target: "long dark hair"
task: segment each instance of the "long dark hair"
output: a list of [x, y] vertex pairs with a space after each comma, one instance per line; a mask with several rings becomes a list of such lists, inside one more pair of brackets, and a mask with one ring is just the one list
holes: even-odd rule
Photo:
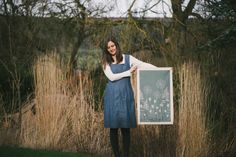
[[103, 68], [105, 69], [106, 64], [111, 64], [113, 61], [114, 63], [114, 61], [110, 53], [108, 52], [107, 47], [109, 41], [113, 42], [115, 44], [116, 48], [116, 54], [117, 64], [121, 62], [123, 59], [123, 58], [119, 44], [116, 39], [112, 36], [111, 36], [107, 38], [104, 43], [103, 51], [103, 55], [102, 60]]

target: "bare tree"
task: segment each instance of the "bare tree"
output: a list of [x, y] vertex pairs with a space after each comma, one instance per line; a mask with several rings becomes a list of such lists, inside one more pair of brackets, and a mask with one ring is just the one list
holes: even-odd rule
[[[202, 18], [201, 15], [196, 12], [194, 12], [194, 7], [196, 6], [196, 2], [199, 1], [200, 3], [200, 0], [188, 0], [190, 1], [182, 0], [170, 0], [170, 4], [163, 0], [154, 0], [156, 1], [150, 0], [144, 2], [146, 2], [144, 6], [144, 8], [140, 9], [137, 11], [134, 9], [132, 9], [134, 4], [137, 0], [133, 0], [128, 10], [127, 11], [129, 16], [136, 14], [134, 13], [141, 15], [146, 16], [148, 12], [150, 13], [156, 14], [156, 18], [161, 17], [165, 18], [166, 16], [166, 11], [165, 11], [163, 6], [165, 5], [165, 6], [170, 9], [168, 11], [172, 13], [172, 28], [173, 30], [171, 34], [170, 34], [175, 41], [172, 42], [174, 42], [176, 47], [174, 48], [176, 52], [177, 55], [182, 55], [182, 53], [185, 53], [186, 38], [187, 26], [187, 21], [191, 15], [198, 18]], [[157, 6], [161, 6], [162, 10], [157, 10]], [[162, 16], [159, 15], [162, 14]]]
[[176, 42], [177, 47], [176, 49], [178, 54], [185, 53], [186, 37], [186, 33], [187, 27], [186, 23], [189, 16], [200, 16], [196, 13], [193, 13], [193, 10], [197, 0], [189, 0], [185, 8], [183, 4], [184, 2], [184, 0], [171, 0], [171, 2], [173, 13], [172, 18], [173, 16], [174, 22], [174, 27], [176, 31], [175, 35], [177, 38], [177, 44]]
[[97, 17], [99, 17], [103, 14], [107, 12], [111, 9], [107, 4], [103, 4], [93, 5], [94, 1], [90, 0], [65, 0], [67, 1], [62, 1], [54, 2], [46, 5], [52, 5], [48, 11], [49, 16], [53, 16], [57, 17], [61, 19], [66, 23], [70, 23], [75, 26], [73, 30], [72, 30], [75, 34], [76, 38], [73, 42], [73, 46], [70, 57], [69, 62], [69, 68], [70, 73], [76, 68], [77, 64], [77, 57], [78, 51], [80, 47], [83, 42], [87, 37], [100, 31], [99, 28], [99, 24], [100, 25], [102, 21], [97, 20]]

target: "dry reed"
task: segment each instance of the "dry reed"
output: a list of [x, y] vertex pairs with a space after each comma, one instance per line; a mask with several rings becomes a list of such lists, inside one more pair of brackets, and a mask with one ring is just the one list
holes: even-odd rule
[[177, 153], [177, 157], [206, 157], [209, 150], [209, 146], [207, 136], [208, 136], [207, 121], [206, 117], [207, 101], [208, 92], [206, 82], [204, 77], [201, 73], [200, 67], [197, 63], [189, 62], [185, 63], [181, 66], [179, 70], [180, 84], [180, 96], [178, 112], [179, 113], [178, 117], [178, 130]]
[[66, 123], [67, 115], [71, 112], [69, 107], [67, 106], [71, 105], [68, 96], [64, 94], [65, 90], [64, 86], [62, 84], [63, 80], [64, 80], [58, 56], [54, 55], [55, 56], [44, 56], [39, 58], [36, 62], [34, 67], [35, 89], [35, 110], [36, 114], [34, 116], [33, 114], [25, 115], [22, 120], [21, 135], [22, 144], [26, 146], [34, 147], [39, 148], [56, 148], [57, 145], [60, 139], [63, 134], [62, 133]]
[[[21, 146], [36, 148], [56, 149], [74, 151], [95, 153], [104, 156], [112, 156], [109, 140], [109, 136], [108, 129], [104, 129], [103, 122], [103, 113], [101, 110], [95, 111], [93, 82], [88, 74], [79, 75], [78, 79], [71, 84], [71, 79], [66, 79], [63, 65], [60, 62], [58, 55], [46, 55], [39, 58], [35, 64], [34, 68], [35, 84], [35, 114], [32, 112], [27, 112], [22, 115], [21, 134], [20, 138]], [[208, 152], [209, 146], [207, 138], [208, 133], [205, 109], [207, 104], [206, 100], [207, 90], [204, 78], [201, 74], [200, 67], [193, 63], [189, 62], [179, 67], [180, 93], [179, 107], [176, 114], [175, 124], [170, 126], [138, 126], [138, 128], [131, 130], [132, 134], [131, 143], [131, 156], [140, 157], [171, 157], [175, 156], [180, 157], [206, 157]], [[135, 86], [135, 81], [132, 85]]]
[[35, 114], [29, 112], [23, 115], [21, 129], [21, 145], [26, 147], [37, 148], [57, 149], [74, 151], [87, 152], [99, 154], [110, 154], [107, 137], [107, 133], [103, 126], [103, 116], [101, 111], [94, 111], [93, 106], [95, 105], [92, 97], [93, 95], [92, 82], [88, 75], [79, 76], [79, 80], [74, 80], [72, 85], [71, 82], [72, 79], [66, 79], [63, 65], [60, 63], [60, 59], [56, 54], [39, 57], [34, 67], [35, 85]]

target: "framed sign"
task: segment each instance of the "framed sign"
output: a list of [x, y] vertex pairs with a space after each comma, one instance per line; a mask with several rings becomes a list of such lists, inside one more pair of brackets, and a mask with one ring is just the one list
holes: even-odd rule
[[170, 67], [163, 67], [163, 68], [144, 70], [139, 69], [137, 72], [137, 96], [138, 118], [138, 124], [173, 124], [174, 113], [173, 108], [173, 87], [172, 72], [172, 68]]

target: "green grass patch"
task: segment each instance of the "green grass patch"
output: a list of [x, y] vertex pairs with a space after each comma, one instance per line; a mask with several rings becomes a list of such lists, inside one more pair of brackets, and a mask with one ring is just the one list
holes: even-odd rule
[[0, 146], [0, 157], [94, 157], [96, 156], [92, 155], [81, 153], [65, 152], [44, 150], [38, 150], [27, 148], [23, 148], [8, 146]]

